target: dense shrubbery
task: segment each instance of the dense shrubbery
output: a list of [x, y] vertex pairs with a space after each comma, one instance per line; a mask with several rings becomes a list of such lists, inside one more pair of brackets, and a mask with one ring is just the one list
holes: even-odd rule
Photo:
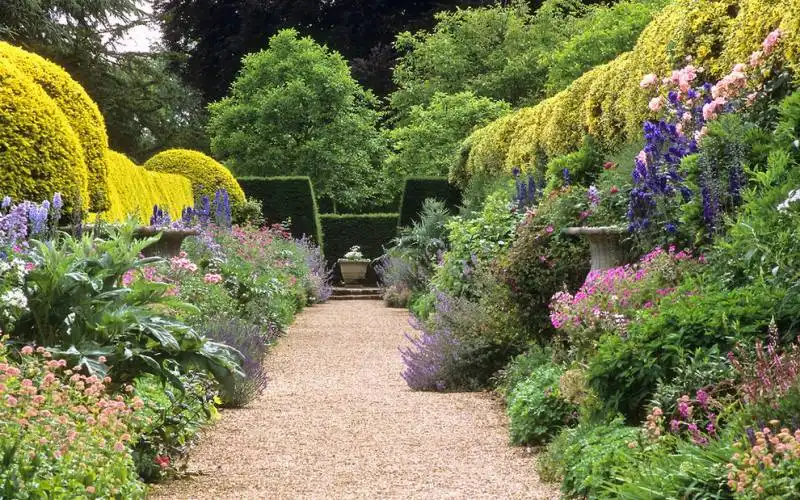
[[322, 245], [322, 236], [316, 197], [311, 181], [309, 177], [296, 176], [298, 177], [241, 177], [237, 179], [246, 195], [259, 200], [262, 204], [263, 215], [269, 223], [283, 223], [291, 220], [290, 230], [295, 238], [306, 236], [314, 239], [318, 244]]
[[[143, 496], [144, 489], [138, 478], [155, 481], [176, 468], [199, 431], [216, 414], [216, 405], [245, 405], [263, 390], [266, 379], [262, 362], [268, 346], [289, 325], [295, 313], [311, 302], [327, 298], [327, 273], [318, 248], [306, 241], [294, 241], [284, 228], [230, 227], [230, 207], [224, 205], [229, 197], [222, 191], [212, 204], [206, 197], [177, 224], [199, 227], [202, 235], [185, 242], [185, 252], [172, 258], [142, 257], [141, 252], [157, 238], [135, 240], [132, 223], [116, 228], [99, 225], [83, 236], [72, 236], [56, 231], [64, 204], [60, 196], [42, 204], [3, 202], [0, 211], [0, 328], [6, 335], [0, 355], [2, 374], [0, 411], [6, 430], [0, 434], [0, 451], [4, 465], [0, 480], [3, 496], [54, 494], [65, 496]], [[157, 226], [170, 222], [164, 214], [150, 222]]]

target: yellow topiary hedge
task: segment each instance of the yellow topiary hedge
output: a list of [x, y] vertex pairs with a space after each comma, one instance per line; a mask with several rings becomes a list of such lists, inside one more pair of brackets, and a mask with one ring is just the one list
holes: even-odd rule
[[55, 192], [61, 192], [64, 198], [66, 210], [70, 210], [78, 205], [84, 210], [88, 208], [87, 172], [82, 149], [77, 136], [64, 114], [42, 88], [20, 72], [8, 59], [0, 58], [0, 196], [10, 196], [16, 200], [40, 201], [51, 198]]
[[463, 144], [460, 160], [450, 172], [451, 180], [464, 186], [472, 176], [510, 171], [515, 166], [527, 169], [543, 168], [538, 159], [566, 154], [579, 148], [586, 133], [593, 135], [601, 145], [614, 148], [641, 135], [641, 125], [648, 115], [648, 93], [641, 90], [639, 84], [643, 75], [650, 73], [662, 75], [681, 65], [688, 54], [693, 56], [695, 65], [705, 67], [713, 79], [730, 71], [736, 62], [746, 62], [753, 51], [760, 49], [760, 44], [769, 32], [779, 27], [785, 32], [778, 49], [787, 66], [797, 74], [800, 66], [800, 2], [793, 0], [674, 0], [644, 30], [633, 50], [584, 74], [563, 91], [537, 105], [506, 116], [473, 133]]
[[106, 167], [104, 155], [108, 145], [108, 139], [103, 118], [98, 108], [82, 87], [60, 67], [37, 55], [0, 41], [0, 57], [7, 59], [20, 71], [40, 86], [62, 111], [76, 134], [83, 150], [84, 159], [88, 173], [89, 204], [91, 211], [104, 211], [108, 206], [107, 192], [108, 188]]
[[106, 154], [106, 162], [108, 167], [110, 208], [101, 215], [104, 220], [115, 222], [124, 220], [129, 215], [137, 216], [140, 223], [148, 224], [154, 205], [168, 209], [173, 219], [178, 218], [184, 208], [194, 204], [191, 182], [183, 176], [165, 173], [151, 172], [140, 166], [135, 165], [129, 158], [120, 153], [108, 150]]
[[148, 160], [144, 166], [149, 170], [183, 175], [191, 181], [196, 196], [204, 195], [213, 196], [218, 189], [223, 188], [227, 190], [233, 204], [242, 204], [245, 200], [245, 195], [238, 183], [229, 170], [211, 157], [197, 151], [182, 149], [171, 149], [159, 153]]

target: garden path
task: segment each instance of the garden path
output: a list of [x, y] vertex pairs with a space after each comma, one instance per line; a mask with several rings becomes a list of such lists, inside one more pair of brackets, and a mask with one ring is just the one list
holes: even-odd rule
[[402, 366], [397, 347], [404, 342], [403, 331], [409, 331], [406, 311], [386, 309], [380, 301], [339, 301], [308, 308], [269, 355], [270, 384], [264, 394], [247, 408], [223, 411], [223, 418], [205, 435], [190, 457], [190, 477], [153, 488], [152, 495], [158, 498], [462, 498], [467, 499], [558, 498], [557, 492], [540, 482], [534, 468], [534, 458], [522, 449], [509, 447], [505, 418], [500, 403], [485, 393], [434, 393], [410, 391], [400, 376]]

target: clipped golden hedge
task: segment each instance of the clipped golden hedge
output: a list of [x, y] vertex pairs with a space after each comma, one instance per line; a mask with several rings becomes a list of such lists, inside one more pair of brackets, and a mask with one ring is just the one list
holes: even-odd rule
[[148, 160], [144, 166], [149, 170], [183, 175], [191, 181], [195, 196], [207, 195], [212, 197], [218, 189], [222, 188], [226, 189], [233, 204], [242, 204], [246, 199], [243, 191], [236, 180], [228, 169], [212, 158], [200, 152], [186, 149], [171, 149], [159, 153]]
[[777, 51], [796, 74], [800, 68], [800, 4], [797, 0], [674, 0], [644, 30], [633, 50], [584, 74], [563, 91], [533, 107], [525, 108], [504, 117], [473, 133], [463, 144], [460, 160], [449, 173], [452, 180], [464, 186], [475, 175], [491, 175], [510, 170], [516, 166], [527, 170], [542, 169], [539, 158], [559, 156], [579, 149], [585, 134], [592, 134], [602, 146], [614, 148], [640, 136], [642, 123], [648, 116], [648, 93], [640, 89], [639, 84], [644, 74], [653, 73], [664, 75], [682, 64], [687, 55], [693, 55], [695, 65], [706, 68], [710, 78], [717, 78], [730, 71], [736, 62], [746, 62], [753, 51], [757, 50], [768, 33], [779, 27], [785, 32]]
[[55, 192], [61, 192], [64, 198], [66, 210], [70, 210], [77, 205], [84, 209], [88, 209], [87, 171], [82, 149], [77, 136], [64, 114], [42, 88], [21, 72], [7, 58], [0, 58], [0, 196], [10, 196], [16, 200], [40, 201], [51, 198]]
[[88, 95], [80, 84], [74, 80], [59, 66], [37, 55], [6, 43], [0, 41], [0, 57], [7, 59], [21, 72], [40, 86], [62, 111], [76, 134], [83, 151], [84, 161], [88, 170], [89, 208], [94, 211], [102, 211], [108, 207], [107, 190], [107, 175], [104, 155], [109, 143], [104, 120], [97, 106]]
[[114, 222], [123, 220], [130, 215], [138, 217], [140, 223], [148, 224], [154, 205], [167, 209], [173, 219], [177, 219], [184, 208], [194, 204], [191, 182], [183, 176], [165, 173], [151, 172], [140, 166], [135, 165], [127, 156], [117, 152], [108, 150], [105, 157], [108, 168], [109, 186], [108, 193], [111, 207], [100, 216], [105, 220]]

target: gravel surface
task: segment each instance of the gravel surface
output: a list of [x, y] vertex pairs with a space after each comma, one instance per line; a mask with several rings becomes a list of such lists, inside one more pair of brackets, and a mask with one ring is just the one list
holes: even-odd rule
[[397, 346], [406, 342], [402, 333], [409, 331], [406, 311], [386, 309], [380, 301], [340, 301], [308, 308], [267, 358], [271, 381], [264, 395], [245, 409], [223, 411], [222, 419], [203, 438], [189, 460], [190, 476], [152, 488], [153, 498], [336, 498], [459, 498], [468, 499], [559, 498], [556, 490], [538, 480], [532, 456], [521, 449], [508, 446], [506, 423], [501, 404], [486, 393], [427, 393], [410, 391], [400, 375], [402, 368]]

